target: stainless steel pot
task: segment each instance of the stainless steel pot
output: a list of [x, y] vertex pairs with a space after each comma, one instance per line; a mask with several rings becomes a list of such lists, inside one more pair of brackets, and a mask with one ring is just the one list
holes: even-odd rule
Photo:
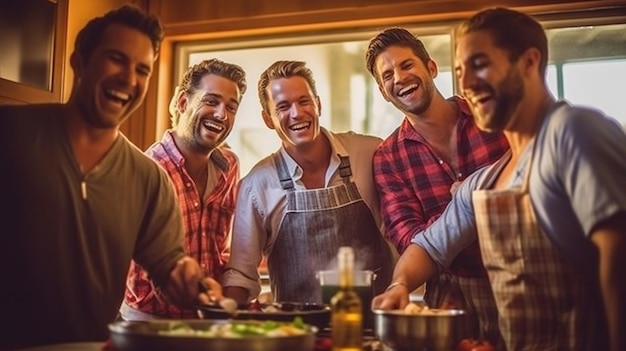
[[[261, 351], [294, 350], [313, 351], [315, 342], [315, 328], [303, 335], [278, 337], [260, 336], [248, 336], [235, 338], [180, 335], [160, 334], [159, 332], [170, 330], [182, 322], [194, 329], [205, 330], [216, 324], [230, 323], [230, 320], [158, 320], [156, 321], [120, 321], [109, 324], [110, 335], [111, 341], [116, 351], [178, 351], [182, 350], [189, 351]], [[256, 323], [253, 321], [237, 321], [237, 323]]]
[[426, 313], [412, 314], [399, 310], [386, 311], [380, 310], [374, 310], [374, 331], [377, 338], [386, 346], [396, 351], [413, 350], [444, 351], [454, 350], [461, 340], [470, 336], [468, 332], [466, 313], [461, 310], [439, 309], [431, 309]]

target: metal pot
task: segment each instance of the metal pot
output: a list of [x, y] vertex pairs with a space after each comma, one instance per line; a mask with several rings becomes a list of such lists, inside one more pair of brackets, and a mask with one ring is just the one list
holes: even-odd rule
[[445, 351], [454, 350], [461, 340], [470, 336], [465, 311], [448, 309], [430, 309], [428, 312], [413, 314], [400, 310], [385, 311], [381, 310], [374, 310], [374, 331], [377, 338], [386, 346], [396, 351], [412, 350]]
[[[311, 351], [314, 349], [316, 328], [312, 328], [308, 333], [302, 335], [278, 337], [260, 336], [244, 336], [235, 338], [180, 335], [160, 334], [159, 332], [171, 330], [174, 325], [178, 325], [182, 322], [194, 329], [205, 330], [216, 324], [230, 323], [230, 320], [156, 320], [154, 321], [120, 321], [109, 324], [110, 336], [111, 341], [116, 351], [142, 351], [147, 350], [156, 351], [256, 351], [295, 350]], [[237, 323], [254, 323], [254, 321], [237, 321]]]

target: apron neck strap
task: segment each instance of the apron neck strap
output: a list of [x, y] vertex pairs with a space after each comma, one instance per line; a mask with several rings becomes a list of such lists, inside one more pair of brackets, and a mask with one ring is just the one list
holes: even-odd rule
[[288, 191], [293, 191], [295, 188], [295, 186], [291, 176], [290, 176], [286, 162], [283, 156], [280, 152], [275, 153], [273, 158], [280, 183], [282, 189]]

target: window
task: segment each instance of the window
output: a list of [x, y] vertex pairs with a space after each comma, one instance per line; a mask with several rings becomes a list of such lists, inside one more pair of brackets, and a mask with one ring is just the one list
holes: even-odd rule
[[[263, 124], [256, 89], [256, 85], [261, 72], [274, 61], [281, 59], [305, 60], [314, 73], [323, 109], [321, 124], [334, 131], [351, 130], [386, 137], [399, 125], [403, 115], [383, 99], [374, 80], [366, 70], [364, 56], [368, 41], [376, 32], [336, 36], [283, 39], [273, 41], [232, 43], [227, 46], [215, 44], [186, 45], [179, 52], [179, 61], [191, 64], [213, 57], [241, 65], [247, 73], [248, 91], [244, 97], [232, 132], [227, 141], [239, 156], [241, 163], [241, 174], [245, 175], [256, 162], [278, 149], [280, 145], [278, 136]], [[618, 85], [626, 80], [626, 24], [585, 25], [570, 24], [560, 27], [547, 29], [550, 47], [550, 54], [547, 81], [556, 98], [564, 98], [574, 103], [594, 106], [603, 110], [626, 126], [626, 110], [620, 106], [624, 96]], [[455, 92], [452, 69], [453, 54], [452, 49], [452, 25], [436, 32], [428, 28], [409, 28], [422, 40], [439, 67], [440, 73], [434, 83], [445, 97], [450, 96]]]

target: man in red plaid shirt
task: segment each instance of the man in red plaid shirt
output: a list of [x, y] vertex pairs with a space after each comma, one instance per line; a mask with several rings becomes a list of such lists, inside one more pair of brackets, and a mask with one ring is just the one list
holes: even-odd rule
[[[173, 129], [166, 131], [161, 139], [145, 152], [164, 168], [172, 181], [182, 211], [185, 231], [184, 242], [185, 252], [198, 261], [205, 275], [211, 277], [221, 277], [227, 260], [225, 255], [228, 250], [229, 236], [234, 212], [237, 186], [239, 181], [239, 168], [237, 156], [223, 144], [233, 126], [240, 101], [247, 88], [245, 73], [241, 67], [215, 59], [203, 61], [189, 68], [185, 74], [172, 99], [170, 110]], [[159, 318], [198, 318], [195, 309], [181, 309], [167, 301], [155, 287], [144, 270], [133, 261], [128, 277], [125, 298], [120, 310], [122, 318], [129, 320], [145, 320]]]
[[[434, 85], [434, 79], [439, 71], [436, 63], [431, 59], [422, 42], [404, 28], [390, 28], [381, 32], [370, 41], [366, 55], [367, 68], [375, 79], [384, 98], [405, 114], [402, 124], [380, 145], [374, 156], [374, 175], [387, 235], [401, 253], [409, 246], [415, 234], [425, 229], [438, 218], [445, 208], [458, 184], [474, 171], [495, 161], [508, 149], [508, 143], [502, 134], [489, 134], [478, 129], [465, 101], [457, 95], [446, 100]], [[459, 255], [448, 272], [444, 272], [426, 284], [425, 302], [431, 307], [454, 307], [466, 309], [469, 314], [477, 318], [473, 320], [476, 336], [498, 340], [497, 313], [477, 243]], [[388, 289], [406, 287], [392, 282]]]

